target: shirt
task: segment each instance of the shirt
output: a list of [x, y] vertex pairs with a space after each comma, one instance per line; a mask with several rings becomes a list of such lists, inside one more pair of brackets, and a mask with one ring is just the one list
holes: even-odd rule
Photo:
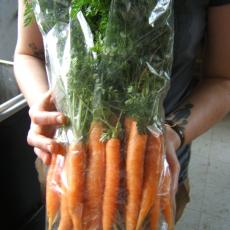
[[[174, 0], [174, 29], [175, 33], [174, 40], [174, 60], [172, 69], [172, 73], [170, 81], [170, 87], [164, 102], [164, 105], [166, 116], [170, 113], [173, 112], [186, 96], [190, 94], [195, 85], [196, 85], [197, 81], [193, 74], [193, 66], [204, 37], [206, 31], [207, 21], [207, 11], [208, 7], [217, 6], [226, 4], [230, 4], [230, 0]], [[180, 162], [181, 168], [179, 183], [183, 181], [187, 176], [188, 172], [188, 168], [190, 156], [190, 145], [186, 145], [180, 149], [177, 153], [178, 158]]]

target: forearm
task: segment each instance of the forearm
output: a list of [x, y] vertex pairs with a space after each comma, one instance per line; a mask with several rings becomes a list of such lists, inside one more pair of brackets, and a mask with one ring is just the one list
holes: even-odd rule
[[44, 63], [43, 61], [36, 57], [24, 54], [15, 53], [14, 64], [14, 68], [15, 76], [17, 80], [19, 87], [21, 91], [25, 97], [29, 105], [30, 106], [36, 102], [40, 97], [42, 94], [48, 90], [48, 85], [45, 68]]
[[169, 116], [169, 119], [173, 121], [184, 129], [185, 143], [189, 143], [197, 137], [198, 137], [223, 118], [230, 112], [230, 67], [229, 63], [230, 57], [230, 29], [229, 25], [230, 15], [230, 4], [217, 7], [211, 7], [208, 11], [207, 41], [206, 46], [206, 53], [204, 61], [204, 79], [201, 83], [198, 88], [196, 88], [183, 104]]
[[32, 21], [29, 25], [25, 26], [24, 22], [25, 8], [25, 1], [21, 0], [18, 0], [18, 36], [16, 45], [15, 49], [14, 60], [14, 70], [16, 79], [18, 84], [21, 91], [24, 95], [29, 105], [30, 106], [34, 104], [37, 100], [41, 98], [41, 94], [42, 94], [48, 90], [48, 85], [45, 68], [44, 58], [44, 54], [43, 39], [36, 21]]
[[202, 134], [227, 115], [230, 111], [230, 80], [223, 78], [210, 78], [204, 80], [193, 92], [186, 100], [181, 106], [168, 116], [167, 119], [172, 120], [174, 123], [179, 125], [183, 129], [185, 138], [184, 143], [189, 143]]

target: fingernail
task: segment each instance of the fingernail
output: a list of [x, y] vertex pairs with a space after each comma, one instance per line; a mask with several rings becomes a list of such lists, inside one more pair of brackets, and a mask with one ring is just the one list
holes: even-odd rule
[[51, 153], [53, 153], [54, 149], [54, 146], [52, 144], [48, 144], [47, 147], [48, 151]]
[[56, 117], [56, 121], [60, 124], [63, 124], [65, 120], [64, 116], [62, 115], [60, 115]]

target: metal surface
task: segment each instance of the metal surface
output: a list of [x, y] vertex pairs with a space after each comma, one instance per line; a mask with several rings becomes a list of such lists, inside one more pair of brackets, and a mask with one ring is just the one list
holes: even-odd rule
[[27, 103], [24, 97], [21, 93], [18, 86], [14, 76], [13, 67], [13, 62], [8, 61], [0, 59], [0, 122], [8, 118], [16, 113], [20, 110], [27, 106]]
[[0, 105], [0, 122], [8, 118], [16, 113], [27, 106], [27, 103], [25, 99], [21, 93], [20, 95], [19, 95], [4, 103]]

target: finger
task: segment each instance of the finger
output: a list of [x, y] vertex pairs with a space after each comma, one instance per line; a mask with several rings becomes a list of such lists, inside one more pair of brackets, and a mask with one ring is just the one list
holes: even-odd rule
[[51, 154], [40, 149], [35, 147], [34, 150], [35, 154], [41, 159], [44, 164], [49, 165], [50, 165], [51, 161]]
[[176, 154], [169, 151], [167, 155], [167, 160], [169, 164], [170, 169], [172, 177], [172, 191], [174, 195], [176, 194], [178, 187], [179, 176], [180, 170], [180, 165], [178, 160]]
[[45, 152], [56, 154], [64, 154], [65, 152], [65, 148], [61, 144], [56, 142], [55, 140], [33, 132], [33, 130], [30, 130], [28, 134], [27, 139], [28, 144], [32, 146], [40, 149], [44, 151]]
[[49, 138], [53, 138], [55, 134], [56, 130], [57, 127], [53, 125], [54, 126], [46, 126], [38, 125], [32, 122], [30, 128], [30, 132], [35, 132], [33, 133], [39, 134], [45, 136]]
[[53, 125], [57, 126], [59, 125], [63, 125], [67, 123], [67, 117], [63, 114], [59, 112], [55, 112], [39, 111], [31, 109], [29, 112], [29, 114], [33, 123], [44, 126], [45, 125]]

